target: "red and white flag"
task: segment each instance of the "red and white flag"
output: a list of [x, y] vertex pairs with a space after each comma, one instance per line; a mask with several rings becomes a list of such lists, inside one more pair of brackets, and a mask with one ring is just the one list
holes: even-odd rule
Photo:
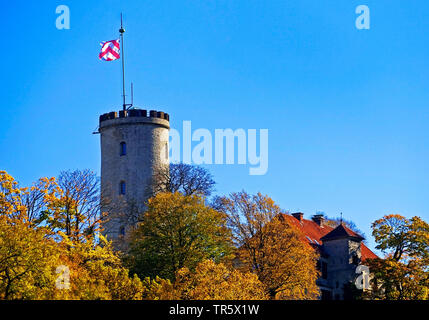
[[102, 46], [101, 51], [99, 55], [99, 59], [102, 60], [107, 61], [111, 61], [116, 60], [120, 58], [120, 53], [119, 38], [118, 40], [114, 40], [102, 42], [99, 44]]

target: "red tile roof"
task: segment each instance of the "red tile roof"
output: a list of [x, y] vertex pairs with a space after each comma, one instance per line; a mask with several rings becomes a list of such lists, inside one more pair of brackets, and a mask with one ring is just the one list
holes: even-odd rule
[[361, 248], [362, 260], [365, 261], [367, 259], [374, 259], [379, 257], [374, 253], [363, 243], [362, 242]]
[[[320, 226], [312, 220], [302, 219], [300, 221], [296, 218], [288, 214], [284, 214], [284, 216], [290, 224], [298, 228], [304, 235], [307, 241], [314, 246], [318, 246], [322, 245], [322, 238], [338, 228], [334, 228], [327, 225]], [[364, 261], [369, 258], [377, 258], [377, 256], [362, 242], [361, 247], [362, 260]], [[355, 232], [344, 226], [344, 231], [350, 236], [354, 237], [363, 238]], [[343, 230], [339, 230], [338, 233], [343, 233]], [[333, 235], [337, 235], [336, 231]]]

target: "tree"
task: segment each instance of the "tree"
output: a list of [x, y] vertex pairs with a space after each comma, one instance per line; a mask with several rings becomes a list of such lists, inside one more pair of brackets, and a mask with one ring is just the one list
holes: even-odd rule
[[196, 194], [207, 197], [210, 196], [213, 191], [215, 183], [211, 174], [204, 167], [181, 163], [171, 164], [168, 167], [160, 167], [155, 173], [153, 179], [153, 190], [154, 194], [161, 192], [170, 192], [172, 193], [179, 192], [187, 196]]
[[93, 171], [87, 170], [62, 171], [58, 178], [58, 184], [63, 193], [63, 213], [66, 217], [65, 230], [67, 235], [76, 237], [82, 234], [93, 234], [98, 227], [100, 216], [100, 180]]
[[[56, 187], [48, 186], [51, 190], [51, 196], [43, 198], [46, 206], [37, 205], [43, 209], [38, 215], [37, 223], [47, 225], [51, 230], [64, 232], [68, 237], [72, 237], [74, 240], [83, 239], [85, 236], [92, 235], [100, 228], [100, 193], [99, 180], [95, 173], [88, 170], [77, 170], [73, 171], [65, 171], [61, 172], [56, 183]], [[40, 193], [40, 180], [35, 189], [36, 195]], [[47, 187], [42, 184], [43, 187]]]
[[[54, 283], [55, 275], [52, 270], [56, 265], [60, 264], [60, 255], [55, 244], [52, 240], [46, 238], [44, 230], [32, 228], [31, 217], [25, 204], [29, 193], [28, 188], [20, 188], [14, 178], [4, 171], [0, 171], [0, 299], [33, 299], [39, 296], [43, 297], [51, 291], [46, 289], [49, 285]], [[44, 179], [47, 187], [54, 181], [49, 179]], [[48, 188], [40, 191], [46, 196], [49, 192]]]
[[230, 248], [229, 237], [229, 231], [226, 226], [226, 216], [222, 213], [215, 210], [205, 205], [203, 198], [198, 195], [186, 196], [178, 192], [173, 193], [160, 193], [148, 201], [148, 208], [145, 214], [144, 221], [139, 224], [131, 236], [130, 253], [128, 261], [133, 271], [143, 277], [149, 276], [153, 278], [157, 276], [173, 280], [177, 271], [185, 266], [193, 270], [198, 263], [204, 259], [213, 259], [217, 261], [228, 256]]
[[54, 178], [41, 178], [29, 188], [24, 188], [26, 192], [22, 192], [21, 203], [26, 209], [26, 219], [34, 225], [47, 227], [54, 234], [59, 231], [63, 232], [68, 236], [78, 239], [88, 235], [95, 234], [100, 228], [100, 190], [99, 179], [96, 174], [88, 170], [76, 170], [74, 171], [64, 171], [60, 173], [58, 180]]
[[317, 266], [317, 255], [307, 242], [303, 240], [303, 236], [298, 229], [288, 224], [280, 209], [272, 199], [259, 193], [252, 196], [244, 192], [233, 193], [227, 198], [223, 198], [223, 207], [228, 217], [228, 224], [232, 230], [234, 243], [238, 249], [236, 264], [241, 270], [255, 273], [264, 285], [271, 299], [314, 299], [318, 297], [318, 289], [316, 285], [316, 280], [318, 276]]
[[14, 218], [24, 219], [29, 222], [26, 205], [24, 203], [23, 198], [28, 192], [28, 188], [20, 188], [17, 181], [5, 171], [0, 171], [0, 215], [6, 216], [10, 218], [16, 217]]
[[157, 277], [154, 279], [146, 278], [143, 282], [145, 289], [143, 297], [146, 299], [155, 300], [263, 300], [267, 299], [263, 284], [258, 279], [256, 275], [252, 273], [243, 273], [237, 270], [227, 268], [223, 263], [216, 263], [211, 260], [204, 260], [197, 265], [194, 272], [190, 271], [187, 266], [177, 271], [174, 284], [167, 280]]
[[[18, 183], [4, 171], [0, 171], [0, 299], [140, 299], [143, 292], [143, 285], [137, 276], [130, 278], [127, 270], [122, 266], [121, 261], [108, 242], [99, 234], [93, 234], [77, 238], [66, 234], [63, 228], [56, 227], [51, 230], [50, 226], [62, 226], [63, 195], [61, 189], [57, 188], [55, 179], [42, 178], [37, 185], [38, 190], [18, 187]], [[38, 207], [48, 211], [46, 223], [36, 224], [27, 203], [34, 204], [35, 200], [28, 202], [29, 194], [37, 191], [41, 196], [36, 199], [39, 203]], [[59, 288], [57, 284], [59, 279], [58, 268], [66, 270], [70, 280], [65, 287]], [[61, 221], [54, 221], [59, 217]], [[95, 241], [96, 237], [100, 239]]]
[[50, 297], [55, 288], [55, 268], [62, 264], [60, 258], [60, 253], [55, 244], [50, 240], [44, 238], [44, 233], [29, 227], [29, 224], [16, 217], [1, 214], [0, 217], [0, 299], [33, 299]]
[[264, 286], [255, 274], [248, 272], [243, 273], [237, 270], [230, 270], [222, 263], [217, 264], [210, 260], [205, 260], [198, 264], [194, 273], [185, 267], [178, 271], [174, 287], [176, 298], [184, 300], [263, 300], [267, 299]]
[[49, 198], [53, 199], [59, 196], [61, 190], [57, 183], [55, 178], [42, 178], [37, 181], [29, 188], [25, 190], [27, 191], [22, 193], [22, 200], [23, 204], [26, 208], [27, 220], [35, 225], [40, 224], [43, 219], [44, 214], [50, 209], [47, 206], [48, 201], [46, 200]]
[[157, 276], [154, 280], [147, 276], [143, 281], [143, 286], [144, 288], [142, 298], [145, 300], [177, 300], [178, 298], [175, 291], [174, 287], [170, 280], [163, 279]]
[[373, 275], [372, 282], [372, 291], [367, 294], [372, 298], [394, 300], [429, 299], [429, 224], [424, 221], [419, 217], [415, 217], [408, 219], [400, 215], [387, 215], [382, 218], [377, 220], [372, 225], [374, 239], [378, 244], [376, 248], [382, 250], [385, 254], [385, 259], [380, 258], [368, 260], [367, 262]]
[[[81, 242], [73, 243], [65, 237], [63, 243], [59, 243], [45, 237], [41, 229], [33, 229], [21, 221], [14, 219], [13, 223], [6, 222], [5, 216], [0, 216], [0, 299], [91, 299], [140, 299], [143, 291], [142, 283], [137, 276], [129, 277], [128, 270], [121, 266], [121, 261], [109, 246], [94, 246], [93, 242]], [[59, 270], [63, 271], [67, 270], [69, 277], [67, 288], [58, 288]]]
[[70, 269], [70, 289], [68, 298], [72, 299], [95, 300], [134, 300], [141, 299], [144, 289], [141, 281], [136, 274], [130, 278], [128, 269], [123, 267], [121, 259], [108, 242], [101, 236], [101, 244], [96, 243], [92, 237], [85, 241], [72, 241], [65, 236], [62, 243], [63, 251], [63, 264]]
[[410, 219], [407, 219], [400, 215], [387, 215], [372, 224], [374, 238], [378, 244], [376, 248], [381, 250], [384, 252], [393, 253], [392, 258], [397, 261], [405, 259], [419, 257], [423, 259], [429, 259], [429, 224], [424, 221], [419, 217], [416, 216]]

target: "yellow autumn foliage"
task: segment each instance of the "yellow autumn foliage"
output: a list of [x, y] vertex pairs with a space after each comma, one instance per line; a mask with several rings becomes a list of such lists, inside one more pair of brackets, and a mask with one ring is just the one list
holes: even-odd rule
[[[131, 276], [123, 264], [123, 260], [98, 230], [98, 220], [94, 215], [96, 207], [86, 216], [79, 199], [72, 197], [74, 184], [63, 190], [54, 178], [42, 178], [30, 188], [21, 188], [13, 178], [4, 171], [0, 171], [0, 299], [46, 299], [125, 300], [136, 299], [167, 300], [174, 299], [197, 300], [309, 299], [317, 297], [318, 291], [315, 281], [318, 275], [315, 265], [317, 257], [313, 249], [300, 239], [301, 234], [282, 220], [279, 209], [270, 198], [259, 194], [253, 198], [242, 192], [224, 202], [225, 211], [215, 209], [205, 204], [204, 199], [198, 195], [184, 196], [178, 193], [162, 193], [150, 200], [144, 221], [136, 230], [132, 246], [133, 260], [139, 262], [136, 269], [144, 276], [151, 275], [141, 281], [137, 275]], [[231, 261], [232, 252], [231, 235], [239, 246], [235, 253], [236, 260]]]
[[195, 272], [191, 272], [188, 268], [183, 268], [177, 272], [175, 286], [175, 290], [178, 298], [186, 300], [263, 300], [267, 299], [264, 286], [258, 279], [257, 275], [249, 272], [243, 273], [237, 270], [231, 270], [221, 263], [217, 264], [210, 260], [205, 260], [196, 267]]
[[[15, 180], [5, 172], [1, 170], [0, 175], [0, 299], [141, 299], [143, 291], [143, 285], [138, 277], [129, 277], [128, 270], [121, 266], [121, 261], [109, 244], [100, 235], [98, 240], [93, 236], [73, 238], [60, 231], [55, 232], [44, 225], [35, 225], [29, 218], [28, 209], [23, 200], [29, 189], [19, 188]], [[53, 179], [42, 179], [39, 185], [46, 208], [60, 211], [54, 203], [61, 202], [61, 198], [54, 196], [60, 194]]]
[[228, 222], [232, 229], [234, 241], [238, 249], [236, 255], [236, 267], [243, 271], [255, 273], [264, 285], [271, 299], [299, 300], [304, 299], [317, 299], [319, 295], [319, 290], [316, 283], [319, 273], [316, 266], [318, 257], [314, 249], [302, 240], [303, 236], [298, 229], [288, 223], [283, 217], [283, 213], [270, 197], [261, 194], [251, 195], [244, 192], [230, 194], [229, 198], [223, 198], [223, 209], [228, 215]]
[[221, 263], [216, 263], [211, 260], [205, 260], [198, 264], [193, 272], [186, 267], [178, 270], [174, 284], [167, 280], [162, 279], [158, 277], [153, 280], [146, 278], [144, 282], [145, 290], [145, 298], [157, 300], [264, 300], [268, 298], [265, 292], [264, 285], [260, 282], [255, 274], [249, 273], [243, 273], [237, 270], [231, 270]]

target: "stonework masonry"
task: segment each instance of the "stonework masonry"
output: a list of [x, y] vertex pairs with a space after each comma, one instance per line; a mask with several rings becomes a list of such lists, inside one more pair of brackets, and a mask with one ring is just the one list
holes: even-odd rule
[[136, 221], [137, 215], [143, 211], [146, 201], [151, 195], [152, 188], [151, 183], [155, 170], [164, 166], [168, 166], [169, 160], [169, 115], [163, 112], [152, 110], [148, 114], [146, 110], [133, 109], [128, 111], [112, 112], [101, 115], [99, 129], [101, 140], [101, 177], [102, 211], [108, 213], [103, 226], [105, 234], [109, 240], [119, 241]]
[[344, 299], [343, 293], [344, 285], [345, 285], [351, 282], [355, 279], [356, 275], [355, 269], [361, 260], [361, 242], [359, 241], [344, 238], [342, 239], [338, 239], [327, 241], [323, 243], [325, 253], [329, 255], [328, 262], [329, 267], [328, 270], [328, 281], [329, 285], [332, 289], [332, 297], [337, 300], [341, 300]]

